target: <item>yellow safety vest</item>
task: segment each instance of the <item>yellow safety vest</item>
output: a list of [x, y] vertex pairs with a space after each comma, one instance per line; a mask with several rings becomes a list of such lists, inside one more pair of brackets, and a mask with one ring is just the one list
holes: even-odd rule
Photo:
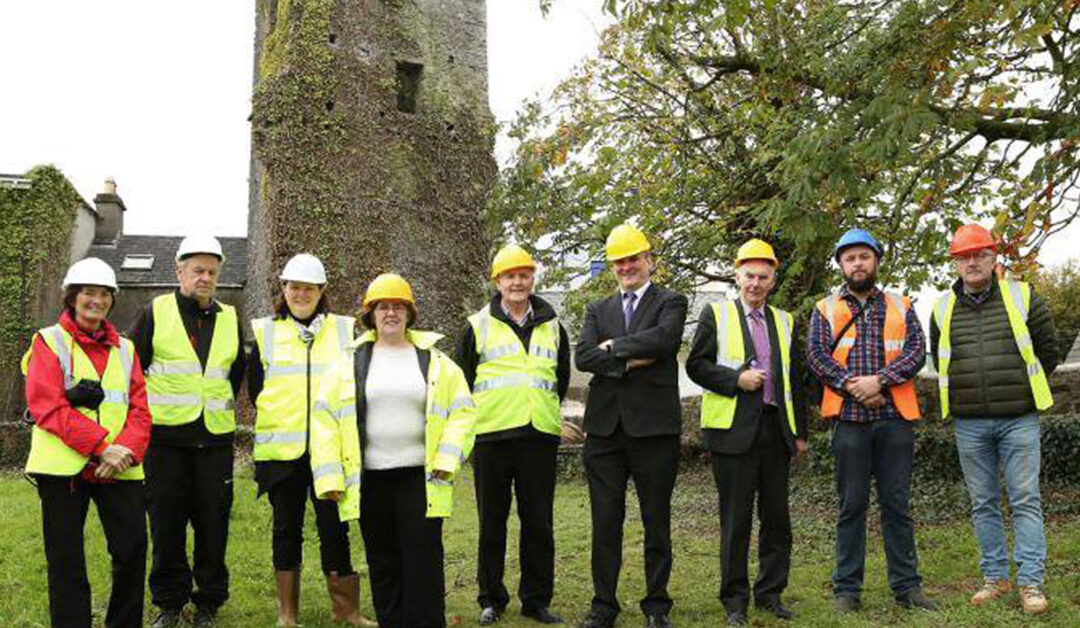
[[[131, 373], [133, 366], [134, 347], [131, 341], [121, 337], [119, 347], [110, 347], [108, 360], [103, 375], [99, 376], [91, 360], [70, 334], [58, 324], [39, 330], [40, 336], [57, 357], [63, 372], [65, 389], [70, 389], [83, 379], [101, 382], [104, 398], [97, 410], [81, 407], [74, 408], [88, 417], [96, 417], [100, 425], [108, 430], [106, 441], [111, 443], [125, 426], [128, 414]], [[74, 476], [82, 471], [89, 459], [68, 446], [57, 436], [35, 425], [32, 429], [30, 453], [25, 468], [25, 473], [61, 476]], [[136, 465], [114, 477], [120, 480], [141, 480], [144, 476], [141, 465]], [[23, 372], [25, 376], [30, 355], [29, 350], [23, 360]]]
[[[1029, 283], [1014, 281], [999, 281], [998, 284], [1014, 337], [1022, 358], [1026, 365], [1031, 389], [1037, 409], [1046, 410], [1054, 404], [1047, 377], [1041, 363], [1035, 353], [1027, 322], [1031, 297], [1031, 288]], [[949, 417], [949, 368], [951, 361], [951, 320], [957, 298], [955, 292], [950, 290], [938, 300], [932, 312], [940, 331], [937, 354], [939, 376], [938, 381], [942, 419]]]
[[250, 321], [265, 375], [263, 388], [256, 400], [256, 414], [253, 458], [257, 461], [278, 460], [295, 460], [301, 457], [307, 449], [310, 413], [321, 379], [352, 342], [355, 320], [350, 317], [328, 314], [324, 318], [311, 346], [307, 345], [301, 340], [297, 323], [292, 319], [261, 318]]
[[[734, 300], [711, 304], [713, 316], [716, 323], [717, 349], [717, 364], [738, 371], [745, 364], [746, 356], [741, 321], [741, 314]], [[791, 384], [791, 349], [794, 320], [792, 314], [769, 305], [775, 321], [780, 348], [781, 365], [785, 407], [788, 423], [792, 434], [797, 434]], [[738, 395], [731, 397], [704, 390], [701, 409], [701, 427], [707, 429], [731, 429], [738, 403]]]
[[174, 293], [157, 296], [152, 303], [154, 330], [152, 341], [153, 358], [146, 371], [146, 385], [153, 424], [171, 426], [192, 423], [202, 414], [207, 430], [215, 434], [223, 434], [235, 431], [235, 419], [233, 391], [228, 377], [230, 369], [240, 350], [240, 340], [237, 333], [237, 313], [232, 306], [218, 302], [221, 309], [217, 314], [208, 359], [204, 370], [188, 337]]
[[528, 350], [508, 324], [492, 316], [489, 304], [468, 318], [475, 337], [479, 362], [473, 387], [473, 397], [477, 407], [476, 434], [482, 434], [510, 429], [531, 424], [539, 431], [555, 435], [561, 435], [561, 417], [557, 388], [557, 364], [560, 336], [558, 322], [554, 319], [544, 322], [533, 329]]
[[[416, 347], [430, 351], [431, 359], [427, 375], [426, 422], [425, 432], [426, 516], [430, 518], [451, 516], [453, 491], [452, 480], [461, 464], [466, 460], [473, 446], [476, 411], [466, 380], [460, 368], [433, 344], [443, 335], [432, 332], [409, 330], [406, 337]], [[357, 384], [355, 380], [354, 359], [356, 347], [375, 341], [375, 331], [368, 331], [354, 342], [322, 380], [313, 411], [311, 425], [311, 459], [315, 492], [320, 499], [332, 491], [343, 491], [346, 497], [338, 503], [340, 520], [359, 519], [360, 482], [362, 463], [356, 402]], [[435, 470], [451, 473], [449, 480], [434, 477]]]

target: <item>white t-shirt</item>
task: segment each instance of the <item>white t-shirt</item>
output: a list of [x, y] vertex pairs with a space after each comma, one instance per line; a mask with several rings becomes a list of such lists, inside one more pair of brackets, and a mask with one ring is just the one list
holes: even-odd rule
[[365, 386], [366, 406], [366, 445], [364, 453], [363, 466], [368, 469], [389, 469], [425, 465], [425, 426], [426, 384], [421, 372], [416, 349], [412, 345], [399, 348], [374, 347]]

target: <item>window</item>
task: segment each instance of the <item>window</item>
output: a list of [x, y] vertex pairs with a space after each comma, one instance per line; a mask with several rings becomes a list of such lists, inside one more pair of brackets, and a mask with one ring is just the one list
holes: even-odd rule
[[121, 270], [152, 270], [155, 258], [154, 255], [142, 254], [131, 254], [124, 257], [121, 266]]
[[420, 90], [424, 65], [405, 61], [397, 61], [396, 66], [397, 98], [397, 109], [402, 112], [412, 114], [416, 113], [418, 94]]

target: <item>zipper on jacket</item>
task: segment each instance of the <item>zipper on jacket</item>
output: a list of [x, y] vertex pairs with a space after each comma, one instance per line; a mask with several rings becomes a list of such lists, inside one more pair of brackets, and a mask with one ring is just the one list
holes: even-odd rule
[[306, 396], [305, 400], [306, 418], [305, 431], [306, 429], [305, 444], [305, 449], [304, 453], [308, 453], [309, 448], [310, 434], [311, 402], [311, 354], [314, 341], [306, 346]]

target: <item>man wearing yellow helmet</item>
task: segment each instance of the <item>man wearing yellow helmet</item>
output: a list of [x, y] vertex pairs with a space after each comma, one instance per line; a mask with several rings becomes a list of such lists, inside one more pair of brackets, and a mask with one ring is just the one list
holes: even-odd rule
[[791, 456], [807, 451], [807, 417], [802, 385], [802, 358], [796, 338], [801, 337], [791, 314], [767, 304], [767, 299], [776, 282], [777, 259], [770, 244], [754, 238], [739, 248], [734, 265], [739, 298], [706, 305], [701, 312], [686, 370], [691, 379], [704, 389], [701, 410], [702, 441], [711, 454], [715, 482], [720, 498], [721, 548], [721, 601], [727, 613], [727, 625], [746, 625], [750, 592], [747, 564], [756, 495], [759, 521], [759, 572], [753, 587], [754, 605], [784, 620], [793, 616], [779, 599], [787, 583], [792, 542], [790, 514], [788, 508], [788, 473]]
[[518, 591], [522, 614], [544, 624], [562, 623], [560, 618], [549, 610], [554, 588], [554, 551], [553, 508], [557, 455], [561, 432], [560, 403], [568, 388], [570, 373], [570, 355], [568, 338], [551, 305], [533, 293], [536, 264], [527, 251], [513, 243], [499, 250], [492, 263], [491, 276], [497, 289], [490, 302], [470, 317], [459, 339], [455, 360], [464, 372], [477, 407], [476, 438], [473, 461], [480, 528], [477, 571], [481, 626], [497, 622], [511, 599], [503, 581], [506, 546], [506, 525], [511, 505], [511, 484], [517, 500], [520, 523], [521, 580]]
[[686, 297], [652, 284], [650, 277], [655, 266], [649, 242], [639, 230], [626, 223], [615, 228], [607, 238], [606, 255], [620, 288], [616, 294], [589, 304], [574, 355], [578, 369], [592, 373], [584, 420], [586, 439], [583, 457], [589, 486], [592, 523], [592, 569], [594, 596], [582, 628], [611, 628], [620, 609], [616, 591], [622, 556], [622, 539], [627, 481], [632, 477], [644, 522], [646, 594], [639, 604], [650, 628], [665, 628], [671, 625], [668, 615], [673, 603], [666, 589], [671, 570], [670, 501], [677, 473], [681, 424], [677, 354], [680, 348], [688, 304]]

